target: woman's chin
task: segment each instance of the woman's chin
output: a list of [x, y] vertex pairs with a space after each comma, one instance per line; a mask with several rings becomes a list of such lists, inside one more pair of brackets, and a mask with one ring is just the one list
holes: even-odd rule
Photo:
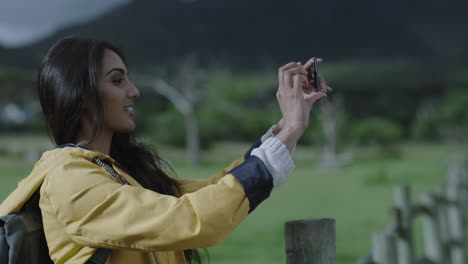
[[122, 133], [130, 133], [135, 132], [136, 128], [136, 125], [133, 123], [131, 124], [126, 125], [128, 126], [122, 127], [115, 132]]

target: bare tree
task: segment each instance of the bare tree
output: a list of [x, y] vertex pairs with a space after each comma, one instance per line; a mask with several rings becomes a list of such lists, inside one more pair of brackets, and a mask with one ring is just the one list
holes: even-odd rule
[[187, 161], [191, 164], [198, 164], [200, 160], [200, 138], [198, 114], [198, 107], [204, 98], [205, 90], [204, 82], [208, 72], [197, 65], [197, 56], [191, 55], [182, 60], [178, 66], [174, 74], [171, 78], [171, 81], [160, 78], [156, 78], [149, 81], [150, 85], [154, 91], [167, 98], [185, 118], [186, 132], [186, 141]]
[[337, 167], [345, 165], [351, 162], [351, 158], [349, 155], [342, 154], [338, 154], [338, 146], [340, 141], [339, 137], [340, 132], [343, 128], [344, 123], [346, 115], [343, 108], [343, 99], [338, 96], [320, 103], [320, 113], [319, 118], [321, 118], [324, 137], [323, 151], [322, 158], [322, 165], [326, 167]]

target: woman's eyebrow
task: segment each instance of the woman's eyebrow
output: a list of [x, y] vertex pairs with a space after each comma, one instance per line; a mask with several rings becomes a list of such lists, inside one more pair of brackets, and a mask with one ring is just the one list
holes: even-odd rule
[[125, 70], [121, 68], [113, 68], [104, 75], [106, 76], [110, 74], [110, 73], [114, 71], [118, 71], [123, 75], [125, 74]]

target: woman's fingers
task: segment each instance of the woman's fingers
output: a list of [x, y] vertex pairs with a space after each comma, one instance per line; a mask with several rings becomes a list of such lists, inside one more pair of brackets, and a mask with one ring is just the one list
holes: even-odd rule
[[[307, 90], [306, 88], [305, 91], [309, 93], [312, 91], [312, 90], [314, 86], [314, 82], [316, 78], [316, 76], [314, 76], [313, 71], [314, 58], [312, 58], [304, 64], [303, 69], [307, 71], [308, 73], [308, 77], [309, 79], [307, 84], [308, 84]], [[317, 63], [322, 63], [323, 61], [323, 59], [319, 58], [317, 58]]]
[[302, 83], [308, 80], [306, 76], [299, 74], [297, 74], [293, 76], [292, 75], [291, 80], [293, 84], [291, 88], [286, 86], [279, 89], [276, 95], [278, 100], [292, 107], [297, 107], [302, 104], [303, 104], [304, 99], [302, 87]]
[[283, 77], [284, 71], [290, 67], [293, 67], [294, 66], [294, 62], [291, 62], [283, 66], [278, 69], [278, 77], [279, 85], [282, 86], [284, 82], [284, 78]]
[[[294, 84], [293, 77], [297, 75], [306, 77], [307, 73], [302, 67], [298, 66], [299, 67], [292, 68], [284, 71], [284, 81], [283, 83], [284, 87], [288, 87], [292, 88]], [[306, 79], [307, 81], [307, 78]]]
[[292, 68], [300, 66], [295, 62], [291, 62], [283, 66], [278, 69], [278, 78], [279, 84], [280, 86], [284, 85], [284, 75], [285, 71], [286, 71]]
[[328, 86], [328, 84], [326, 82], [325, 78], [323, 78], [319, 73], [319, 86], [321, 90], [321, 91], [326, 92], [331, 92], [332, 90], [332, 88]]
[[[299, 62], [291, 62], [279, 68], [279, 76], [280, 86], [277, 95], [278, 99], [284, 104], [288, 105], [292, 104], [297, 106], [302, 105], [302, 107], [307, 106], [311, 109], [313, 104], [325, 97], [326, 97], [326, 93], [332, 91], [332, 90], [327, 84], [325, 79], [319, 75], [315, 81], [315, 78], [309, 79], [307, 69], [313, 66], [314, 60], [311, 59], [303, 65]], [[312, 90], [316, 81], [319, 83], [320, 91], [319, 92]], [[323, 59], [317, 59], [317, 63], [321, 63]]]
[[304, 82], [307, 83], [307, 79], [306, 75], [302, 75], [298, 74], [296, 76], [295, 74], [293, 78], [294, 80], [294, 85], [293, 87], [298, 94], [302, 94], [303, 92], [303, 86]]
[[326, 93], [322, 92], [312, 92], [312, 93], [304, 95], [304, 100], [308, 102], [311, 106], [315, 103], [326, 97], [327, 97]]
[[[313, 66], [313, 61], [314, 61], [312, 57], [311, 59], [310, 59], [303, 65], [303, 69], [307, 70]], [[323, 62], [323, 59], [321, 58], [317, 58], [317, 63], [319, 64]]]
[[303, 81], [302, 86], [303, 91], [307, 93], [310, 93], [312, 90], [312, 88], [308, 80], [308, 77], [307, 79]]

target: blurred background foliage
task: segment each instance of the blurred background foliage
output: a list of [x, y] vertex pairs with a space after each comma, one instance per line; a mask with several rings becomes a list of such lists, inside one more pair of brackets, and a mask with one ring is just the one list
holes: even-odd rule
[[[39, 109], [35, 93], [35, 73], [46, 51], [57, 39], [72, 35], [104, 39], [118, 44], [127, 55], [131, 72], [176, 83], [177, 76], [172, 75], [182, 59], [193, 54], [198, 58], [195, 68], [203, 68], [207, 75], [196, 85], [203, 86], [203, 101], [197, 107], [202, 147], [206, 148], [216, 141], [229, 140], [252, 141], [279, 119], [275, 98], [277, 68], [292, 60], [305, 60], [313, 55], [326, 58], [319, 70], [335, 90], [329, 97], [341, 96], [346, 119], [340, 133], [342, 143], [390, 145], [403, 140], [430, 141], [463, 140], [467, 125], [466, 111], [468, 104], [467, 92], [468, 84], [466, 61], [468, 55], [466, 34], [460, 34], [468, 19], [463, 12], [468, 5], [460, 1], [439, 2], [435, 1], [399, 1], [386, 2], [364, 1], [265, 1], [206, 1], [133, 1], [91, 21], [63, 29], [44, 39], [23, 47], [13, 48], [0, 48], [0, 87], [8, 94], [0, 99], [2, 133], [24, 133], [44, 131], [37, 115]], [[183, 146], [185, 138], [183, 118], [167, 99], [155, 93], [149, 82], [136, 82], [144, 95], [139, 99], [137, 119], [141, 133], [165, 144]], [[319, 118], [313, 118], [311, 135], [305, 135], [301, 144], [318, 144], [323, 137]], [[13, 113], [12, 103], [21, 117], [14, 119], [14, 113], [4, 114], [7, 105]]]
[[[391, 203], [391, 189], [395, 184], [408, 183], [419, 193], [426, 191], [442, 181], [447, 160], [456, 153], [465, 152], [468, 136], [468, 36], [466, 33], [468, 1], [403, 0], [383, 1], [238, 0], [234, 1], [200, 0], [173, 1], [129, 0], [127, 4], [115, 8], [98, 17], [80, 24], [63, 28], [45, 38], [21, 47], [0, 47], [0, 88], [4, 95], [0, 97], [0, 172], [3, 176], [1, 194], [4, 198], [28, 172], [43, 151], [53, 148], [46, 135], [35, 90], [36, 73], [46, 52], [58, 40], [67, 36], [91, 37], [116, 43], [126, 54], [131, 79], [140, 89], [141, 95], [136, 104], [136, 119], [139, 137], [155, 144], [181, 175], [187, 177], [207, 177], [238, 157], [281, 116], [276, 102], [277, 68], [291, 61], [305, 61], [314, 55], [325, 59], [318, 69], [334, 91], [313, 109], [309, 128], [301, 139], [295, 155], [296, 169], [286, 184], [280, 188], [222, 244], [211, 250], [213, 263], [281, 263], [284, 258], [282, 231], [284, 221], [295, 219], [330, 217], [337, 219], [337, 260], [341, 263], [354, 263], [369, 252], [371, 232], [382, 229], [388, 221], [386, 213]], [[193, 109], [198, 120], [202, 161], [197, 167], [187, 164], [184, 160], [186, 141], [186, 115], [154, 86], [160, 79], [181, 93], [192, 88], [198, 96]], [[185, 72], [181, 71], [187, 58], [195, 58]]]
[[[449, 81], [431, 82], [434, 74], [421, 71], [422, 66], [407, 63], [393, 62], [377, 65], [346, 62], [337, 64], [324, 62], [322, 74], [335, 90], [326, 100], [334, 100], [334, 96], [342, 96], [346, 119], [340, 138], [349, 143], [390, 145], [403, 140], [442, 142], [446, 140], [464, 140], [468, 125], [468, 87], [462, 84], [448, 88]], [[277, 87], [275, 71], [242, 73], [225, 70], [221, 71], [214, 69], [209, 71], [209, 76], [202, 85], [206, 88], [202, 103], [198, 107], [202, 146], [206, 148], [216, 141], [253, 141], [262, 133], [278, 121], [280, 116], [275, 97]], [[17, 68], [1, 68], [0, 73], [0, 87], [9, 95], [0, 99], [0, 108], [3, 114], [0, 123], [1, 133], [19, 133], [44, 132], [34, 86], [35, 78], [33, 72]], [[138, 114], [136, 118], [140, 134], [154, 138], [157, 142], [178, 146], [184, 146], [185, 134], [183, 117], [167, 99], [143, 84], [139, 85], [142, 95], [137, 103]], [[319, 117], [312, 113], [310, 135], [306, 134], [300, 143], [304, 144], [319, 143], [323, 137]], [[21, 114], [10, 113], [16, 111], [9, 108], [16, 108]], [[321, 101], [316, 108], [320, 108]]]

